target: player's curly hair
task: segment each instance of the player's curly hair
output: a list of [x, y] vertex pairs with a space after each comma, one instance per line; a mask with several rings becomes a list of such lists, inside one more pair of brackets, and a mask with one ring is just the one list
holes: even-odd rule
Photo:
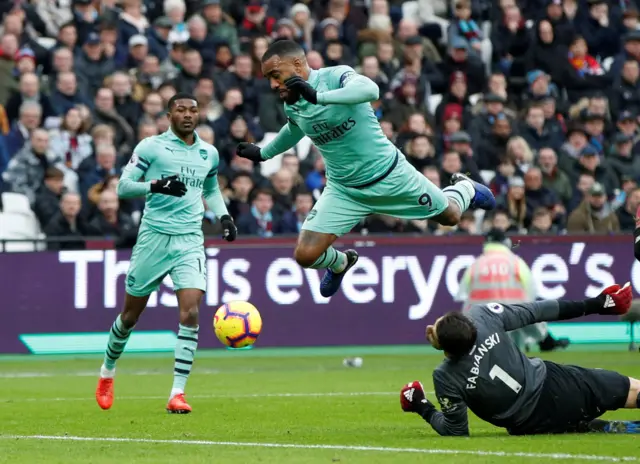
[[453, 311], [448, 313], [440, 319], [436, 326], [436, 335], [438, 343], [443, 351], [454, 358], [458, 358], [468, 354], [476, 342], [477, 336], [477, 329], [472, 320], [467, 317], [462, 313], [457, 311]]

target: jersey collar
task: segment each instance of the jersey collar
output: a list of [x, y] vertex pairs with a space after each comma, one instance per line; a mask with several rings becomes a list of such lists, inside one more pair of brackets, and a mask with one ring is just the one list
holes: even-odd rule
[[317, 84], [319, 77], [319, 72], [315, 70], [311, 70], [309, 74], [309, 76], [308, 80], [309, 84], [315, 87], [316, 83]]
[[200, 142], [200, 138], [197, 133], [198, 132], [194, 131], [194, 144], [190, 146], [186, 145], [184, 141], [177, 136], [172, 130], [170, 127], [165, 133], [166, 136], [171, 140], [179, 143], [189, 147], [193, 147], [199, 144]]

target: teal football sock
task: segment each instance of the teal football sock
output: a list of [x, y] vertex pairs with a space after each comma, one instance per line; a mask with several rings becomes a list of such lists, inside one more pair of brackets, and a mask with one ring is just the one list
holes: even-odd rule
[[116, 362], [120, 357], [125, 348], [125, 347], [134, 327], [127, 329], [122, 322], [119, 314], [112, 326], [110, 331], [103, 364], [107, 370], [114, 370]]
[[347, 258], [346, 254], [342, 252], [335, 249], [334, 247], [330, 246], [310, 267], [314, 269], [329, 269], [337, 273], [342, 272], [346, 268], [347, 264]]
[[175, 350], [174, 375], [173, 388], [172, 386], [171, 397], [184, 392], [187, 380], [191, 372], [192, 367], [198, 342], [198, 327], [188, 327], [180, 324], [179, 327], [178, 337]]

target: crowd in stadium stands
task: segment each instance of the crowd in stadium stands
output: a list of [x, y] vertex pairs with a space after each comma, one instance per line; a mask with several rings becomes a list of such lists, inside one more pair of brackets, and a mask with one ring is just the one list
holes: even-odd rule
[[[296, 234], [326, 182], [324, 164], [315, 147], [302, 143], [273, 163], [256, 166], [234, 154], [238, 142], [267, 142], [287, 121], [281, 103], [261, 74], [260, 58], [273, 39], [294, 39], [304, 47], [311, 68], [348, 64], [380, 85], [380, 99], [372, 104], [385, 135], [405, 152], [412, 164], [435, 184], [445, 187], [453, 173], [461, 171], [490, 186], [498, 199], [499, 209], [482, 217], [468, 211], [457, 228], [449, 229], [428, 221], [405, 221], [383, 216], [370, 216], [353, 230], [359, 233], [481, 234], [490, 225], [518, 234], [607, 233], [633, 230], [640, 197], [640, 17], [638, 0], [90, 0], [7, 0], [0, 2], [0, 189], [25, 195], [43, 233], [50, 237], [102, 236], [132, 243], [145, 201], [121, 201], [115, 193], [118, 177], [140, 139], [168, 130], [166, 102], [176, 91], [194, 93], [202, 110], [198, 135], [218, 148], [221, 157], [219, 182], [241, 235]], [[210, 212], [202, 223], [205, 234], [219, 234], [219, 224]]]

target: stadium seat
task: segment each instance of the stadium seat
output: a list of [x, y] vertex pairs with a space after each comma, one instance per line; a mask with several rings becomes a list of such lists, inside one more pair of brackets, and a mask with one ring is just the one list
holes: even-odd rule
[[38, 37], [36, 41], [39, 45], [48, 50], [52, 49], [56, 44], [56, 39], [49, 37]]
[[607, 72], [610, 70], [612, 64], [613, 64], [615, 57], [608, 57], [604, 59], [602, 63], [602, 67], [606, 73]]
[[488, 185], [493, 179], [494, 178], [496, 173], [494, 171], [490, 170], [483, 170], [479, 172], [481, 173], [480, 174], [484, 182], [484, 183]]
[[472, 106], [474, 106], [479, 102], [482, 97], [482, 93], [477, 93], [469, 96], [469, 100]]
[[33, 215], [28, 198], [22, 194], [10, 192], [2, 192], [2, 198], [3, 212], [12, 213], [24, 214], [29, 215]]
[[408, 0], [410, 1], [405, 1], [402, 5], [402, 14], [403, 18], [411, 19], [416, 20], [419, 15], [419, 6], [417, 1], [413, 0]]
[[[0, 213], [0, 252], [13, 252], [36, 251], [41, 250], [45, 248], [42, 243], [38, 244], [31, 241], [34, 240], [43, 239], [44, 235], [40, 233], [40, 228], [36, 217], [31, 212], [31, 215], [13, 212], [7, 212], [6, 210]], [[5, 243], [1, 240], [27, 240], [24, 242], [11, 242]]]
[[430, 95], [428, 98], [428, 109], [430, 114], [434, 115], [439, 104], [441, 103], [443, 96], [442, 94], [433, 94], [435, 95]]

